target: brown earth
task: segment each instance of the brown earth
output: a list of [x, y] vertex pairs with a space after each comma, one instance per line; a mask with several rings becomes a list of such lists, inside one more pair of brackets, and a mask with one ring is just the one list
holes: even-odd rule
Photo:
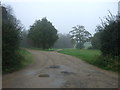
[[52, 52], [33, 50], [27, 50], [32, 54], [33, 58], [33, 63], [25, 68], [19, 71], [9, 74], [3, 75], [3, 82], [2, 84], [3, 88], [117, 88], [118, 86], [118, 77], [117, 73], [115, 73], [108, 71], [100, 69], [81, 60], [71, 56], [62, 54], [56, 52]]

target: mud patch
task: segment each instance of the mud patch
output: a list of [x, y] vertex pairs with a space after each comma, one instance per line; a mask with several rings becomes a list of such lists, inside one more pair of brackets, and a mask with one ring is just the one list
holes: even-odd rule
[[62, 74], [68, 75], [75, 74], [74, 72], [66, 71], [61, 71]]
[[38, 77], [50, 77], [50, 75], [48, 74], [42, 74], [38, 75]]
[[48, 68], [59, 68], [61, 67], [57, 65], [53, 65]]

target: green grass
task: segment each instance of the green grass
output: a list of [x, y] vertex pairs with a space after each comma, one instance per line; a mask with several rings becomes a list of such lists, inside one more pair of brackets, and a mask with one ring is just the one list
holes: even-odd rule
[[32, 63], [32, 56], [30, 52], [29, 52], [25, 49], [21, 48], [20, 50], [19, 48], [19, 52], [18, 50], [19, 54], [24, 58], [21, 60], [21, 64], [22, 68], [26, 66], [27, 66], [27, 65]]
[[[5, 74], [17, 71], [32, 63], [32, 57], [31, 53], [26, 50], [26, 49], [21, 48], [16, 51], [16, 56], [15, 57], [18, 62], [15, 63], [17, 64], [13, 66], [5, 69], [5, 71], [3, 68], [2, 73], [3, 74]], [[10, 63], [12, 64], [11, 61]]]
[[92, 64], [93, 64], [96, 59], [96, 57], [100, 55], [101, 54], [99, 50], [92, 50], [82, 49], [84, 50], [76, 49], [65, 49], [57, 52], [69, 55], [74, 56], [88, 62]]
[[120, 72], [120, 69], [117, 67], [120, 67], [120, 62], [118, 62], [118, 59], [120, 58], [113, 58], [110, 56], [105, 56], [107, 57], [102, 56], [100, 51], [98, 50], [93, 50], [89, 49], [91, 50], [83, 49], [84, 50], [76, 49], [64, 49], [60, 51], [57, 52], [61, 53], [77, 57], [78, 58], [85, 61], [98, 67], [103, 69], [112, 71], [116, 72]]

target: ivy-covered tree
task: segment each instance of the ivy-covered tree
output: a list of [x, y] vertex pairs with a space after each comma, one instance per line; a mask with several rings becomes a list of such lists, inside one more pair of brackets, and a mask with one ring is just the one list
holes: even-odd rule
[[85, 30], [84, 26], [78, 25], [72, 28], [74, 29], [68, 33], [70, 33], [72, 42], [76, 45], [76, 48], [80, 48], [80, 49], [84, 47], [84, 43], [90, 40], [91, 36], [91, 34], [86, 30]]
[[45, 18], [44, 18], [41, 20], [34, 21], [36, 22], [31, 26], [29, 31], [28, 36], [33, 42], [35, 47], [37, 47], [45, 49], [51, 48], [54, 44], [55, 42], [58, 38], [57, 31], [54, 26], [53, 26], [51, 22], [50, 22]]

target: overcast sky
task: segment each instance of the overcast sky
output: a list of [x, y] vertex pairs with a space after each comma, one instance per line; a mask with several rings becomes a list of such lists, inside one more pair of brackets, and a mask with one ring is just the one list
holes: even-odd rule
[[85, 29], [89, 31], [91, 34], [95, 33], [95, 29], [97, 24], [98, 26], [101, 22], [99, 18], [99, 17], [103, 18], [103, 17], [108, 15], [108, 10], [110, 10], [113, 15], [116, 15], [118, 11], [118, 2], [119, 0], [82, 0], [2, 0], [2, 4], [9, 5], [12, 7], [15, 15], [21, 22], [25, 27], [27, 29], [29, 29], [29, 26], [33, 24], [35, 21], [36, 20], [41, 19], [44, 17], [46, 17], [55, 27], [58, 31], [60, 33], [69, 33], [69, 31], [71, 31], [73, 26], [80, 25], [86, 26], [85, 27]]

